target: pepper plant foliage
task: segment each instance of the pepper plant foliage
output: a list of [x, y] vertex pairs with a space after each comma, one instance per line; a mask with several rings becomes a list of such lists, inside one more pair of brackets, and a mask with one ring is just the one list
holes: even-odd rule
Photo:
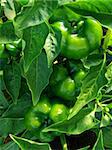
[[[108, 149], [112, 150], [112, 62], [111, 64], [112, 54], [111, 50], [112, 46], [112, 0], [36, 0], [1, 0], [0, 3], [0, 149], [3, 150], [46, 150], [51, 150], [52, 148], [49, 142], [55, 140], [54, 133], [59, 137], [60, 137], [63, 150], [67, 150], [67, 146], [64, 147], [65, 141], [65, 136], [79, 135], [87, 131], [95, 132], [96, 140], [91, 148], [90, 145], [85, 145], [84, 149], [101, 150]], [[88, 19], [92, 19], [98, 22], [102, 29], [102, 38], [100, 44], [96, 49], [80, 59], [75, 59], [67, 57], [61, 53], [62, 41], [64, 41], [66, 51], [67, 45], [63, 38], [63, 34], [65, 35], [66, 31], [61, 32], [56, 26], [55, 22], [59, 21], [65, 23], [66, 28], [68, 28], [67, 32], [72, 32], [72, 34], [78, 34], [76, 27], [80, 30], [83, 24], [78, 24], [80, 19], [84, 21]], [[51, 104], [53, 103], [53, 99], [60, 99], [61, 103], [65, 104], [69, 109], [67, 118], [62, 119], [57, 122], [50, 121], [42, 122], [42, 126], [37, 129], [30, 130], [26, 128], [25, 121], [25, 115], [29, 109], [36, 106], [41, 100], [41, 96], [44, 92], [51, 99]], [[70, 69], [70, 61], [77, 63], [76, 67], [81, 69], [86, 70], [86, 74], [80, 85], [80, 90], [77, 89], [69, 106], [69, 103], [63, 95], [59, 93], [54, 84], [54, 90], [52, 90], [50, 80], [53, 73], [55, 64], [62, 65], [68, 70], [71, 80], [71, 86], [74, 90], [73, 79], [77, 82], [73, 77], [74, 68]], [[61, 82], [59, 77], [58, 88], [61, 89], [60, 84]], [[66, 86], [67, 80], [61, 84]], [[14, 46], [16, 49], [16, 54], [13, 50]], [[81, 33], [81, 37], [86, 36], [83, 34]], [[41, 113], [40, 117], [44, 116]], [[55, 81], [55, 75], [54, 77], [54, 83]]]

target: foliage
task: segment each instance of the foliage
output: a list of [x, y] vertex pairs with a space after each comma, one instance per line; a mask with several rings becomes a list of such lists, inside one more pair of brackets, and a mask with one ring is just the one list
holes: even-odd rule
[[[91, 131], [95, 133], [96, 137], [96, 142], [92, 145], [86, 145], [79, 149], [85, 150], [89, 149], [96, 150], [112, 149], [112, 79], [112, 11], [112, 0], [57, 0], [44, 0], [40, 1], [36, 0], [0, 0], [0, 150], [19, 150], [19, 148], [22, 150], [51, 150], [51, 143], [56, 137], [60, 137], [63, 150], [67, 150], [67, 143], [65, 137], [80, 135], [86, 132]], [[41, 100], [43, 95], [49, 97], [50, 101], [50, 105], [61, 104], [66, 105], [67, 113], [68, 117], [58, 122], [53, 122], [53, 120], [49, 114], [43, 115], [43, 112], [35, 112], [35, 108]], [[89, 29], [87, 34], [86, 31], [89, 25], [85, 23], [88, 18], [94, 22], [98, 23], [101, 28], [102, 33], [99, 39], [99, 43], [93, 51], [90, 44], [92, 42], [87, 39], [95, 40], [99, 37], [95, 36], [94, 38], [90, 37], [99, 33], [92, 34]], [[28, 131], [24, 121], [25, 115], [29, 110], [30, 108], [33, 112], [42, 119], [42, 125], [38, 128], [34, 128]], [[62, 53], [62, 46], [64, 49], [64, 54], [69, 48], [73, 50], [75, 46], [74, 42], [79, 42], [76, 46], [81, 46], [80, 40], [81, 39], [83, 44], [89, 43], [87, 48], [85, 44], [83, 48], [87, 50], [86, 55], [84, 53], [84, 57], [80, 57], [81, 53], [79, 52], [79, 58], [68, 57]], [[74, 76], [80, 69], [86, 72], [84, 79], [80, 79], [80, 84], [76, 81], [74, 81]], [[72, 88], [69, 83], [62, 82], [69, 78], [71, 82], [74, 82], [75, 91], [73, 91], [72, 99], [68, 98], [66, 99], [67, 94]], [[66, 70], [66, 75], [64, 75], [64, 71], [60, 71], [60, 75], [53, 75], [54, 69], [56, 65], [58, 66], [62, 65], [63, 70]], [[7, 44], [12, 44], [16, 50], [12, 49], [7, 49]], [[51, 78], [55, 77], [54, 81], [58, 82], [53, 85], [51, 83]], [[71, 41], [72, 36], [77, 37], [76, 41]], [[56, 26], [55, 22], [61, 22], [60, 26]], [[63, 89], [67, 89], [63, 95]], [[65, 77], [61, 77], [62, 74]]]

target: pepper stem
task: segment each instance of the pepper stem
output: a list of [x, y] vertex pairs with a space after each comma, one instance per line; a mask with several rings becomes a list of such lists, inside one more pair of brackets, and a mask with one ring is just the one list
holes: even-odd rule
[[66, 139], [65, 134], [61, 134], [60, 139], [62, 147], [63, 150], [68, 150]]

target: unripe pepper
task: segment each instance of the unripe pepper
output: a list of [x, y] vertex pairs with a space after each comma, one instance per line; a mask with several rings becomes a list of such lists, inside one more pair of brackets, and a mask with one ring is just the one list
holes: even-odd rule
[[53, 25], [60, 30], [61, 30], [62, 35], [61, 50], [61, 55], [70, 59], [79, 59], [83, 58], [87, 56], [93, 51], [99, 48], [101, 43], [102, 35], [103, 37], [103, 32], [101, 24], [97, 21], [93, 19], [89, 18], [85, 19], [84, 18], [83, 24], [81, 20], [81, 24], [79, 28], [78, 34], [73, 34], [69, 33], [67, 28], [65, 28], [63, 23], [62, 22], [60, 23], [58, 22]]

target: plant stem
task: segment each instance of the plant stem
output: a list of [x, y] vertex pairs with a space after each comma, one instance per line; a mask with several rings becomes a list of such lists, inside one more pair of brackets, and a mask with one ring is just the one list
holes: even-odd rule
[[63, 150], [68, 150], [67, 145], [65, 134], [62, 134], [60, 137], [61, 143]]
[[103, 97], [108, 98], [112, 98], [112, 95], [103, 95]]

